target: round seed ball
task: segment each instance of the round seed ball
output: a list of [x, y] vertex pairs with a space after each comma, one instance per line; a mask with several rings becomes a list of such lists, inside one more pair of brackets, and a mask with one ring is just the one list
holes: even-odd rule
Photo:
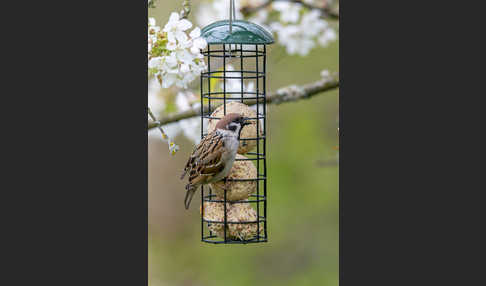
[[[255, 193], [257, 188], [257, 181], [228, 181], [227, 184], [228, 187], [226, 197], [228, 201], [234, 201], [246, 199], [251, 195], [249, 194]], [[227, 178], [234, 179], [253, 179], [257, 178], [257, 170], [254, 164], [250, 161], [235, 161], [229, 174]], [[225, 184], [224, 180], [209, 184], [210, 188], [214, 191], [217, 197], [222, 200], [224, 199], [224, 192]], [[240, 154], [236, 154], [236, 159], [245, 159], [246, 157]]]
[[[224, 238], [224, 208], [223, 203], [211, 202], [204, 202], [204, 213], [203, 218], [206, 220], [217, 221], [222, 223], [209, 223], [208, 228], [220, 238]], [[257, 212], [247, 203], [239, 203], [231, 204], [227, 203], [227, 222], [252, 222], [257, 221]], [[257, 222], [253, 223], [228, 223], [226, 231], [227, 238], [245, 240], [253, 239], [257, 234]], [[261, 222], [259, 227], [260, 231], [260, 235], [263, 235], [263, 222]]]
[[[250, 108], [246, 105], [242, 103], [233, 101], [226, 104], [226, 114], [231, 113], [237, 113], [242, 115], [246, 117], [255, 118], [257, 117], [256, 111]], [[263, 134], [262, 127], [259, 121], [255, 119], [250, 121], [252, 124], [244, 126], [241, 132], [240, 139], [257, 138], [257, 122], [260, 136]], [[240, 154], [245, 154], [255, 148], [258, 140], [254, 140], [240, 140], [240, 144], [237, 152]], [[211, 117], [216, 117], [220, 118], [224, 117], [224, 105], [221, 105], [212, 112]], [[208, 133], [214, 130], [219, 119], [209, 119], [208, 126]]]
[[[230, 237], [235, 238], [242, 240], [248, 240], [254, 238], [258, 234], [257, 229], [257, 214], [255, 210], [251, 207], [249, 203], [236, 203], [231, 205], [227, 215], [230, 222], [254, 222], [256, 223], [233, 224], [228, 224], [228, 228]], [[260, 236], [263, 236], [263, 221], [259, 225], [260, 232]]]
[[[204, 212], [203, 217], [205, 220], [223, 222], [223, 223], [208, 223], [208, 228], [219, 236], [224, 237], [223, 229], [224, 229], [224, 207], [223, 203], [213, 202], [204, 202]], [[229, 208], [229, 204], [227, 204], [227, 211]], [[202, 210], [200, 207], [200, 212], [202, 212]]]

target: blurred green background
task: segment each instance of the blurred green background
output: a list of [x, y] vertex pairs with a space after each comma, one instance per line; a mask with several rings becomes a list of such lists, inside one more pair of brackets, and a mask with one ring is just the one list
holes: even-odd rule
[[[269, 105], [267, 126], [268, 202], [268, 243], [239, 245], [219, 245], [207, 244], [200, 241], [200, 219], [199, 212], [200, 196], [196, 195], [189, 211], [183, 208], [185, 182], [178, 180], [182, 170], [194, 144], [182, 135], [174, 139], [182, 149], [174, 156], [169, 155], [166, 143], [159, 140], [149, 140], [148, 160], [149, 208], [148, 248], [149, 264], [149, 285], [207, 285], [211, 286], [228, 285], [281, 285], [338, 285], [339, 243], [338, 128], [338, 90], [318, 95], [308, 100], [278, 105]], [[339, 71], [339, 40], [324, 48], [315, 48], [307, 57], [289, 56], [282, 47], [275, 44], [268, 51], [267, 86], [269, 92], [290, 84], [305, 84], [319, 79], [321, 70]], [[158, 24], [163, 26], [172, 11], [179, 11], [182, 1], [156, 1], [157, 8], [149, 10], [149, 16], [156, 18]], [[198, 1], [193, 0], [193, 12], [197, 7]], [[188, 18], [194, 23], [194, 13]]]

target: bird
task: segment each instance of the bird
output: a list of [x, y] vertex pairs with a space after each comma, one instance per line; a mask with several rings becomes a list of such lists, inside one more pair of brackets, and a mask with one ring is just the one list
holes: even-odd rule
[[240, 134], [244, 126], [251, 124], [249, 118], [237, 113], [229, 113], [221, 118], [217, 124], [215, 130], [206, 135], [194, 149], [186, 164], [180, 179], [184, 179], [185, 175], [189, 172], [189, 183], [185, 186], [186, 192], [184, 203], [186, 209], [188, 209], [193, 196], [199, 186], [219, 181], [227, 178], [234, 163], [239, 145]]

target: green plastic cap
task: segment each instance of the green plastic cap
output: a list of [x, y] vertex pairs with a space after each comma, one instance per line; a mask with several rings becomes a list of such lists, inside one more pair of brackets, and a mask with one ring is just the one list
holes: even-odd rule
[[201, 31], [201, 36], [210, 44], [270, 44], [274, 43], [274, 39], [271, 33], [270, 33], [262, 27], [256, 24], [242, 20], [236, 20], [232, 22], [232, 33], [230, 33], [230, 29], [229, 20], [223, 20], [211, 24], [205, 27]]

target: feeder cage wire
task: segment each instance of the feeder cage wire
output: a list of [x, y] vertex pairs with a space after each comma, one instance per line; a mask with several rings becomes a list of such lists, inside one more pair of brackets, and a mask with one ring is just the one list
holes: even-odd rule
[[[218, 120], [222, 117], [211, 117], [212, 113], [216, 107], [222, 105], [225, 116], [227, 112], [226, 104], [233, 101], [240, 102], [249, 106], [256, 105], [256, 117], [250, 119], [256, 120], [256, 137], [252, 138], [240, 139], [240, 143], [246, 140], [256, 140], [256, 148], [250, 152], [243, 154], [245, 159], [235, 159], [235, 162], [248, 160], [255, 163], [258, 177], [246, 179], [228, 179], [228, 181], [256, 181], [256, 194], [251, 194], [247, 200], [231, 201], [227, 200], [227, 190], [225, 189], [223, 198], [217, 198], [209, 186], [201, 186], [201, 240], [206, 243], [221, 244], [241, 244], [267, 242], [267, 183], [266, 126], [266, 46], [274, 42], [272, 35], [263, 28], [251, 22], [235, 19], [235, 8], [233, 0], [230, 0], [230, 19], [216, 22], [203, 28], [201, 34], [208, 44], [206, 50], [202, 52], [207, 62], [207, 71], [201, 73], [201, 138], [207, 135], [204, 131], [206, 122], [211, 119]], [[256, 210], [256, 221], [229, 221], [227, 207], [231, 204], [249, 204]], [[249, 224], [256, 225], [255, 235], [249, 238], [237, 238], [229, 235], [228, 226], [237, 224], [242, 225]], [[208, 220], [204, 218], [204, 211], [205, 205], [211, 203], [224, 204], [224, 219], [220, 221]], [[216, 234], [207, 227], [211, 224], [223, 224], [223, 233]], [[240, 86], [237, 91], [235, 89], [227, 90], [229, 81], [240, 81]], [[249, 85], [252, 81], [255, 91], [245, 90], [245, 83]], [[228, 70], [227, 66], [230, 62], [235, 66], [235, 70]]]

